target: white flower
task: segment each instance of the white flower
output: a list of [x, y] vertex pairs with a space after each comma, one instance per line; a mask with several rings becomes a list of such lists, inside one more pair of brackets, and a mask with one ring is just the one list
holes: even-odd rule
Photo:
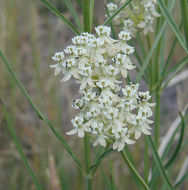
[[133, 37], [136, 32], [136, 29], [134, 25], [134, 22], [130, 19], [125, 19], [123, 23], [124, 25], [124, 31], [129, 32], [130, 32], [130, 33]]
[[139, 85], [137, 84], [132, 84], [130, 85], [126, 85], [126, 87], [122, 89], [123, 94], [128, 97], [135, 95], [136, 95], [138, 88]]
[[83, 122], [84, 121], [83, 116], [76, 116], [75, 118], [71, 120], [72, 123], [75, 128], [75, 129], [72, 130], [66, 133], [68, 135], [72, 135], [76, 133], [78, 133], [78, 137], [82, 138], [83, 136], [84, 138], [84, 130], [82, 126]]
[[96, 96], [96, 92], [91, 90], [90, 90], [86, 93], [85, 94], [84, 98], [86, 101], [90, 101], [93, 100]]
[[98, 35], [99, 36], [110, 36], [111, 28], [107, 26], [99, 26], [95, 28], [96, 32]]
[[108, 65], [110, 66], [106, 66], [105, 69], [107, 73], [111, 76], [117, 76], [115, 75], [119, 74], [120, 70], [119, 72], [119, 68], [112, 66], [114, 65]]
[[73, 101], [73, 105], [72, 105], [75, 109], [79, 109], [83, 107], [84, 105], [84, 101], [82, 97], [81, 99], [77, 99]]
[[145, 4], [144, 5], [145, 11], [150, 13], [155, 17], [160, 17], [160, 15], [155, 9], [155, 4], [152, 2], [150, 1]]
[[118, 109], [113, 107], [108, 107], [106, 111], [104, 111], [104, 115], [109, 119], [115, 119], [118, 115]]
[[102, 134], [100, 134], [96, 139], [93, 144], [93, 146], [95, 146], [99, 144], [102, 146], [106, 147], [106, 143], [105, 136]]
[[108, 60], [104, 59], [101, 55], [100, 57], [97, 57], [96, 60], [96, 66], [98, 67], [102, 67], [106, 65], [107, 61]]
[[57, 63], [57, 64], [50, 65], [51, 68], [55, 68], [55, 73], [54, 74], [55, 76], [61, 73], [63, 67], [61, 63]]
[[86, 118], [89, 119], [93, 117], [97, 117], [99, 115], [100, 111], [100, 109], [97, 105], [93, 104], [91, 107], [90, 111], [86, 113]]
[[108, 9], [110, 13], [112, 13], [116, 11], [117, 7], [117, 5], [116, 4], [111, 2], [112, 3], [108, 3], [107, 6]]
[[73, 45], [69, 45], [71, 46], [67, 46], [65, 50], [64, 50], [66, 54], [72, 55], [73, 53], [74, 55], [75, 50], [75, 46]]
[[87, 77], [91, 75], [92, 73], [92, 71], [91, 66], [87, 66], [87, 67], [80, 68], [82, 69], [79, 71], [80, 74]]
[[120, 40], [125, 41], [127, 41], [131, 39], [131, 35], [130, 32], [121, 31], [119, 34], [119, 36]]
[[153, 32], [152, 24], [154, 19], [152, 16], [148, 15], [149, 16], [146, 16], [144, 21], [142, 21], [137, 25], [139, 29], [140, 28], [143, 29], [144, 34], [146, 35], [150, 32]]
[[105, 79], [100, 79], [96, 84], [99, 88], [104, 89], [102, 88], [107, 88], [109, 85], [109, 80]]
[[58, 61], [58, 62], [63, 60], [64, 58], [64, 53], [62, 52], [56, 52], [52, 58], [54, 61]]

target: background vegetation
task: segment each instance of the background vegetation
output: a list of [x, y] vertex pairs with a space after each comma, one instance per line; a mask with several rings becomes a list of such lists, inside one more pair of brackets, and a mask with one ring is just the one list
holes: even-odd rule
[[[72, 127], [70, 121], [75, 113], [71, 106], [74, 99], [78, 96], [77, 91], [78, 87], [73, 80], [67, 83], [61, 83], [60, 80], [53, 76], [53, 71], [48, 67], [52, 62], [51, 57], [55, 51], [61, 50], [69, 43], [71, 38], [74, 34], [65, 24], [46, 8], [40, 1], [4, 0], [0, 0], [0, 48], [27, 90], [32, 99], [40, 109], [44, 113], [49, 117], [58, 131], [63, 135], [73, 150], [84, 163], [83, 150], [83, 141], [75, 136], [69, 137], [63, 134]], [[17, 136], [21, 143], [24, 152], [30, 164], [44, 189], [49, 190], [68, 190], [72, 189], [81, 190], [85, 189], [85, 182], [79, 171], [66, 151], [58, 142], [45, 123], [38, 118], [29, 104], [7, 71], [1, 59], [0, 62], [0, 99], [5, 106], [12, 120]], [[7, 122], [0, 106], [0, 189], [5, 190], [34, 190], [35, 188], [31, 178], [27, 172], [8, 129]], [[161, 115], [160, 122], [161, 126], [160, 137], [160, 144], [164, 138], [170, 138], [168, 131], [181, 122], [178, 111], [183, 111], [188, 102], [188, 78], [188, 68], [186, 66], [171, 82], [162, 95], [161, 102]], [[131, 174], [118, 153], [113, 153], [108, 159], [104, 160], [93, 180], [93, 189], [115, 189], [124, 190], [126, 186], [132, 189], [138, 189]], [[170, 167], [168, 172], [174, 183], [182, 171], [185, 174], [188, 167], [188, 152], [187, 141], [188, 133], [185, 125], [184, 140], [181, 149], [181, 154], [177, 157], [173, 166], [173, 172]], [[136, 167], [143, 175], [144, 159], [144, 139], [143, 137], [133, 146], [129, 146]], [[105, 15], [105, 5], [103, 1], [96, 0], [94, 11], [95, 22], [102, 25], [106, 19], [103, 15]], [[164, 39], [163, 54], [162, 58], [166, 59], [171, 48], [175, 37], [174, 33], [167, 27]], [[168, 66], [172, 67], [181, 59], [187, 55], [177, 41], [176, 45]], [[72, 22], [74, 23], [72, 16], [63, 0], [50, 1], [59, 10]], [[178, 26], [181, 22], [181, 15], [179, 1], [174, 6], [173, 16]], [[169, 150], [169, 158], [172, 154], [180, 136], [176, 135]], [[72, 2], [82, 20], [81, 9], [78, 2], [72, 0]], [[188, 185], [187, 179], [177, 188], [186, 190]], [[147, 47], [146, 40], [143, 45]], [[144, 80], [142, 85], [145, 86]], [[164, 161], [168, 160], [167, 156]]]

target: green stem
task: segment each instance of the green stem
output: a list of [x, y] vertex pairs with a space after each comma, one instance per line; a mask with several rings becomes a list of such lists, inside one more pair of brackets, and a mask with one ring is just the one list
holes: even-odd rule
[[[88, 190], [92, 190], [92, 180], [89, 176], [88, 178], [89, 175], [91, 163], [91, 156], [90, 143], [90, 139], [88, 135], [86, 134], [84, 138], [84, 152], [85, 160], [86, 174], [86, 189]], [[94, 11], [89, 9], [93, 8], [92, 9], [94, 8], [94, 2], [92, 6], [90, 6], [90, 0], [83, 0], [82, 7], [83, 14], [83, 18], [84, 32], [91, 32], [92, 26], [90, 23], [91, 22], [91, 18], [89, 18], [94, 16], [90, 14], [90, 10], [92, 12]]]
[[132, 164], [131, 162], [125, 153], [124, 151], [125, 150], [121, 151], [121, 154], [124, 160], [130, 169], [134, 174], [137, 178], [139, 182], [140, 182], [144, 189], [149, 190], [150, 190], [150, 189], [144, 180], [140, 175], [136, 169]]
[[159, 139], [160, 125], [160, 109], [161, 97], [160, 92], [159, 94], [157, 90], [156, 95], [156, 100], [155, 115], [155, 145], [157, 149], [159, 145]]
[[145, 137], [144, 141], [145, 139], [145, 143], [144, 158], [144, 178], [146, 182], [147, 183], [148, 183], [149, 169], [149, 154], [148, 147], [149, 149], [147, 140]]
[[90, 32], [91, 27], [90, 24], [90, 15], [91, 17], [90, 12], [90, 4], [89, 0], [83, 0], [82, 7], [83, 5], [83, 20], [84, 24], [83, 22], [84, 26], [84, 32]]
[[188, 4], [187, 0], [180, 0], [181, 9], [182, 17], [184, 28], [184, 33], [187, 45], [187, 49], [188, 47]]
[[[149, 69], [150, 77], [150, 85], [151, 87], [150, 88], [152, 89], [153, 84], [152, 80], [153, 82], [153, 78], [152, 67], [152, 59], [150, 59], [149, 67], [150, 65]], [[151, 43], [149, 35], [146, 36], [147, 41], [148, 51], [149, 52], [151, 48]]]
[[28, 160], [23, 151], [21, 144], [18, 139], [16, 135], [15, 126], [14, 128], [13, 122], [9, 115], [7, 110], [1, 101], [0, 99], [0, 106], [2, 103], [2, 109], [5, 116], [5, 119], [7, 122], [8, 129], [12, 137], [17, 149], [22, 160], [25, 166], [33, 181], [35, 185], [37, 190], [41, 190], [43, 189], [40, 184], [38, 180], [29, 163]]
[[[89, 174], [90, 170], [91, 157], [90, 146], [90, 140], [88, 135], [85, 135], [84, 140], [84, 152], [85, 160], [86, 174], [88, 174]], [[92, 188], [92, 179], [88, 177], [88, 175], [86, 177], [86, 184], [87, 190], [91, 190]]]

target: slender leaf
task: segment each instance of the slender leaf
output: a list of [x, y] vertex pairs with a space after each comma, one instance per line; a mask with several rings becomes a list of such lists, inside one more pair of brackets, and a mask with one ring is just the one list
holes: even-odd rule
[[2, 59], [8, 72], [9, 72], [12, 78], [15, 82], [18, 87], [19, 87], [21, 91], [28, 101], [39, 118], [45, 122], [50, 128], [53, 133], [61, 144], [63, 145], [70, 155], [77, 165], [83, 174], [83, 170], [80, 162], [69, 146], [66, 141], [61, 135], [54, 127], [50, 120], [44, 115], [42, 114], [32, 100], [24, 87], [14, 72], [11, 66], [6, 59], [1, 51], [0, 52], [0, 56]]
[[83, 29], [80, 21], [79, 18], [78, 13], [77, 15], [76, 10], [73, 8], [73, 4], [72, 6], [71, 0], [64, 0], [64, 1], [68, 8], [70, 12], [71, 13], [74, 20], [81, 31], [83, 31]]
[[121, 154], [124, 160], [128, 166], [131, 171], [140, 183], [145, 190], [150, 190], [149, 186], [148, 186], [144, 180], [140, 175], [133, 164], [132, 163], [129, 159], [127, 155], [126, 155], [124, 151], [125, 150], [121, 151]]
[[104, 25], [106, 25], [111, 22], [113, 18], [125, 8], [132, 0], [126, 0], [128, 1], [124, 3], [119, 9], [114, 12], [116, 13], [114, 13], [105, 21]]
[[147, 136], [147, 139], [153, 155], [155, 161], [157, 166], [158, 166], [159, 170], [164, 181], [168, 186], [168, 189], [171, 190], [175, 190], [175, 189], [170, 181], [169, 177], [168, 176], [165, 171], [165, 169], [158, 154], [154, 144], [150, 136]]
[[[170, 62], [171, 59], [175, 49], [177, 41], [177, 37], [175, 35], [175, 38], [172, 44], [172, 46], [170, 50], [169, 54], [165, 63], [164, 67], [161, 72], [162, 74], [160, 75], [164, 76], [166, 73], [166, 71]], [[180, 31], [183, 25], [183, 23], [182, 20], [179, 27], [180, 29]]]
[[174, 151], [174, 152], [168, 162], [166, 163], [165, 168], [168, 168], [174, 161], [178, 155], [179, 152], [182, 144], [184, 135], [185, 125], [184, 118], [181, 112], [179, 113], [182, 121], [181, 120], [182, 124], [182, 125], [180, 133], [180, 137], [177, 145], [175, 150]]
[[[180, 135], [177, 146], [176, 147], [173, 154], [172, 155], [169, 159], [167, 163], [165, 164], [164, 168], [167, 170], [172, 164], [178, 155], [179, 151], [180, 153], [182, 143], [183, 141], [185, 126], [184, 115], [183, 117], [180, 111], [181, 121], [181, 126], [182, 126], [181, 128]], [[150, 188], [155, 182], [155, 181], [157, 178], [159, 174], [159, 172], [157, 168], [155, 168], [153, 174], [152, 173], [152, 178], [149, 184]]]
[[22, 161], [23, 161], [24, 164], [27, 170], [31, 177], [33, 182], [35, 185], [37, 190], [42, 190], [42, 188], [40, 184], [31, 167], [30, 166], [30, 165], [23, 151], [20, 143], [16, 135], [15, 129], [14, 128], [13, 123], [5, 107], [1, 101], [0, 102], [1, 103], [3, 108], [3, 112], [5, 116], [5, 118], [7, 122], [9, 131], [12, 137], [18, 151]]
[[40, 0], [44, 5], [58, 17], [72, 30], [75, 34], [79, 35], [80, 33], [76, 28], [69, 20], [64, 17], [64, 15], [51, 4], [47, 1], [45, 0]]
[[90, 168], [90, 176], [92, 176], [96, 173], [95, 172], [102, 161], [102, 160], [113, 152], [115, 151], [111, 148], [107, 150], [102, 153], [92, 165]]
[[184, 37], [179, 29], [176, 24], [172, 17], [171, 17], [169, 12], [167, 8], [165, 7], [163, 2], [161, 1], [163, 0], [157, 0], [158, 3], [162, 13], [164, 16], [169, 25], [179, 41], [181, 45], [187, 54], [188, 54], [188, 50], [186, 45]]
[[188, 169], [187, 171], [182, 177], [175, 185], [176, 190], [179, 186], [180, 185], [181, 185], [184, 180], [188, 177]]
[[168, 80], [166, 81], [161, 89], [161, 92], [167, 87], [170, 82], [176, 75], [188, 62], [188, 56], [186, 56], [186, 57], [182, 59], [179, 63], [172, 67], [170, 71], [165, 75], [169, 75], [167, 74], [172, 73]]
[[184, 28], [184, 33], [187, 45], [188, 48], [188, 1], [186, 0], [180, 0], [181, 10], [182, 17]]

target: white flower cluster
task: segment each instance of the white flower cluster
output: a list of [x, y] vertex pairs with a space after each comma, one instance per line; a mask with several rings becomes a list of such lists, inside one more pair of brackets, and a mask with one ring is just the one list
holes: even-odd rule
[[[155, 0], [135, 0], [131, 2], [131, 5], [129, 5], [124, 9], [115, 17], [114, 22], [115, 24], [119, 25], [123, 25], [124, 29], [124, 31], [128, 31], [129, 32], [134, 36], [134, 35], [138, 30], [142, 30], [145, 35], [146, 35], [150, 32], [153, 32], [153, 27], [152, 27], [154, 20], [154, 18], [158, 17], [161, 15], [156, 11], [157, 1]], [[127, 1], [123, 0], [116, 0], [115, 3], [110, 2], [112, 3], [107, 4], [107, 7], [110, 15], [111, 15], [121, 6]]]
[[[113, 143], [113, 148], [120, 151], [124, 148], [125, 144], [131, 144], [135, 143], [135, 139], [138, 139], [142, 133], [149, 135], [150, 125], [153, 122], [147, 118], [152, 117], [152, 111], [150, 107], [154, 105], [148, 102], [151, 97], [148, 92], [138, 92], [139, 84], [135, 84], [131, 83], [123, 88], [119, 85], [124, 81], [119, 80], [127, 77], [128, 70], [133, 70], [135, 67], [131, 61], [130, 56], [134, 52], [134, 48], [126, 43], [132, 38], [129, 32], [121, 31], [119, 34], [119, 40], [115, 40], [110, 37], [111, 27], [103, 26], [99, 26], [95, 28], [97, 36], [87, 33], [83, 33], [79, 36], [74, 37], [72, 40], [72, 45], [68, 46], [63, 52], [58, 52], [52, 57], [56, 64], [50, 66], [55, 69], [55, 76], [61, 72], [63, 73], [62, 81], [67, 81], [73, 76], [80, 85], [81, 98], [74, 100], [73, 107], [80, 110], [79, 114], [72, 120], [72, 122], [74, 129], [66, 133], [69, 135], [78, 134], [78, 137], [84, 137], [85, 133], [92, 136], [94, 140], [93, 146], [100, 144], [105, 147], [107, 143]], [[65, 60], [64, 52], [69, 56]]]

